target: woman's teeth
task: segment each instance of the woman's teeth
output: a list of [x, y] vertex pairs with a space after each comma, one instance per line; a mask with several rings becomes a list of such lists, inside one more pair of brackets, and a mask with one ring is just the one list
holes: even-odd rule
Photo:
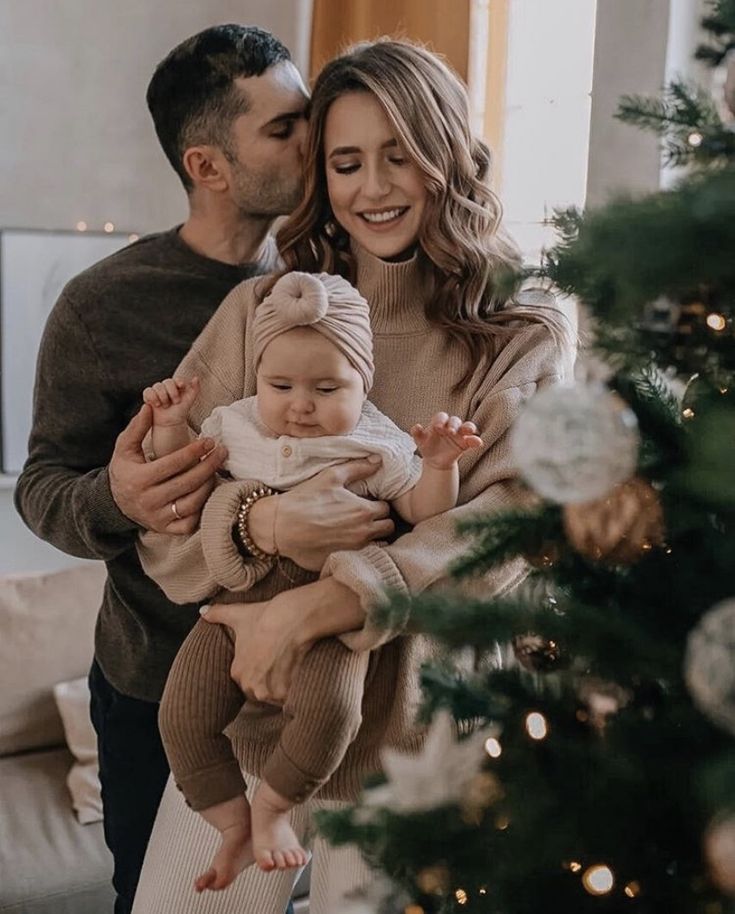
[[377, 223], [386, 222], [396, 218], [401, 215], [402, 215], [406, 208], [400, 208], [378, 213], [362, 213], [363, 218], [367, 221], [373, 223]]

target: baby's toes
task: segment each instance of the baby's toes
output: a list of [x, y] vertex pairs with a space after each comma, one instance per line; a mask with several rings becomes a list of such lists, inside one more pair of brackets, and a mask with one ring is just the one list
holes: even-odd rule
[[273, 854], [268, 850], [260, 850], [256, 852], [256, 863], [261, 870], [268, 872], [276, 868], [276, 863]]

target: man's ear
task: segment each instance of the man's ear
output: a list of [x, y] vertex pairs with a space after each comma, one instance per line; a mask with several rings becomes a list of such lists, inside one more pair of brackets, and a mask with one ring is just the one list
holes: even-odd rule
[[217, 147], [206, 145], [189, 147], [185, 151], [182, 158], [183, 166], [195, 187], [205, 188], [215, 192], [223, 192], [229, 188], [229, 170], [226, 159], [222, 152]]

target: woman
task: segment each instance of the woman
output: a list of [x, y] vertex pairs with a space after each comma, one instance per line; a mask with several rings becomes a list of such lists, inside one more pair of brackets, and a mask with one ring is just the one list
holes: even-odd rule
[[[203, 512], [201, 530], [187, 541], [146, 533], [141, 547], [145, 568], [176, 601], [206, 598], [221, 586], [259, 602], [213, 608], [206, 621], [226, 624], [238, 637], [234, 677], [255, 698], [286, 701], [285, 714], [271, 705], [249, 701], [246, 711], [259, 739], [239, 739], [236, 721], [228, 732], [244, 771], [257, 778], [293, 701], [303, 714], [319, 696], [299, 694], [297, 671], [292, 690], [287, 687], [298, 660], [308, 665], [310, 644], [337, 633], [355, 652], [356, 663], [370, 662], [361, 727], [340, 768], [315, 800], [294, 810], [294, 830], [303, 836], [313, 810], [326, 803], [353, 800], [363, 778], [378, 767], [380, 745], [415, 751], [422, 737], [413, 726], [418, 667], [431, 649], [425, 638], [404, 636], [405, 618], [378, 626], [372, 614], [386, 588], [414, 594], [444, 580], [448, 564], [467, 547], [454, 531], [460, 518], [507, 508], [520, 498], [508, 445], [507, 431], [524, 403], [539, 387], [564, 378], [572, 357], [559, 312], [519, 296], [507, 302], [502, 281], [520, 263], [517, 251], [500, 230], [500, 205], [488, 186], [490, 160], [486, 146], [470, 135], [466, 92], [460, 82], [434, 54], [404, 43], [385, 41], [361, 45], [326, 66], [315, 84], [305, 160], [305, 199], [279, 233], [278, 244], [288, 269], [339, 273], [355, 283], [370, 305], [376, 374], [371, 400], [404, 431], [428, 416], [436, 402], [475, 423], [489, 446], [465, 459], [458, 508], [423, 523], [391, 544], [332, 553], [325, 562], [289, 548], [289, 531], [278, 508], [281, 497], [255, 496], [258, 481], [225, 483], [216, 489]], [[194, 896], [190, 879], [210, 851], [212, 838], [168, 788], [151, 842], [134, 912], [144, 914], [168, 910], [279, 914], [284, 909], [292, 877], [248, 869], [226, 893]], [[228, 295], [177, 373], [208, 377], [191, 418], [195, 425], [217, 403], [226, 403], [255, 392], [249, 318], [272, 284], [253, 279]], [[312, 914], [338, 912], [340, 893], [366, 879], [367, 872], [352, 849], [329, 850], [318, 840], [313, 846]], [[233, 530], [246, 505], [248, 535], [257, 552], [299, 557], [298, 565], [285, 560], [274, 569], [244, 552]], [[524, 571], [515, 563], [485, 582], [487, 594], [513, 587]]]

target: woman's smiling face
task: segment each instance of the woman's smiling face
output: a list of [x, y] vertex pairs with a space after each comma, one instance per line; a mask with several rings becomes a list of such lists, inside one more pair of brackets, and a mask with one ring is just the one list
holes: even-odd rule
[[394, 259], [416, 245], [428, 195], [418, 169], [409, 161], [376, 97], [367, 91], [356, 91], [345, 94], [334, 101], [327, 113], [324, 132], [324, 152], [328, 194], [334, 218], [353, 239], [369, 252], [382, 259]]

